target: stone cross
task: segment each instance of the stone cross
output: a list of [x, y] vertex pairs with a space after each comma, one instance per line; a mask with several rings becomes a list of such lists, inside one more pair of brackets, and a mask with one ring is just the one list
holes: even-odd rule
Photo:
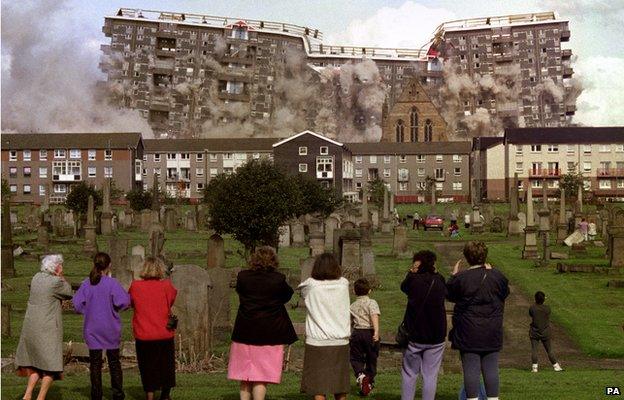
[[9, 198], [5, 197], [2, 200], [2, 231], [1, 250], [1, 273], [3, 278], [8, 278], [16, 276], [14, 265], [14, 263], [12, 233], [12, 226], [10, 220], [10, 202]]

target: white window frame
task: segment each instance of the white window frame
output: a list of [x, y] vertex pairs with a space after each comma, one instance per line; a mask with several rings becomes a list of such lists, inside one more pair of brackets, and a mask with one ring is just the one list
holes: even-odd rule
[[23, 161], [31, 161], [32, 157], [32, 155], [31, 150], [23, 150]]
[[204, 176], [204, 168], [196, 168], [195, 170], [195, 174], [197, 177], [201, 177]]
[[384, 168], [383, 171], [383, 176], [386, 178], [390, 178], [391, 176], [391, 169], [389, 168]]
[[453, 182], [452, 185], [453, 190], [455, 191], [459, 191], [463, 190], [463, 186], [462, 182]]
[[398, 190], [401, 191], [408, 191], [409, 189], [409, 182], [398, 182]]
[[204, 154], [202, 153], [196, 153], [195, 157], [197, 162], [203, 162], [204, 158]]
[[210, 177], [212, 178], [217, 176], [218, 174], [218, 169], [216, 168], [210, 168]]
[[355, 156], [355, 163], [358, 164], [362, 163], [363, 159], [363, 156], [359, 155]]
[[95, 178], [97, 175], [97, 167], [93, 166], [89, 166], [87, 167], [88, 177], [91, 178]]
[[417, 176], [425, 176], [426, 174], [426, 169], [424, 168], [418, 168], [417, 171]]
[[32, 176], [32, 168], [29, 166], [25, 166], [22, 169], [23, 175], [26, 179], [27, 178]]
[[407, 161], [407, 156], [405, 155], [400, 155], [399, 158], [399, 163], [406, 163]]
[[180, 159], [183, 160], [189, 160], [190, 158], [190, 154], [188, 153], [181, 153], [180, 155]]
[[574, 155], [576, 152], [576, 146], [574, 145], [569, 144], [567, 145], [566, 154], [569, 155]]
[[308, 146], [299, 146], [298, 151], [298, 155], [301, 156], [306, 156], [308, 154], [307, 147]]
[[518, 172], [522, 172], [524, 167], [523, 166], [523, 162], [516, 162], [516, 166], [515, 171]]
[[454, 154], [453, 157], [453, 162], [457, 163], [461, 163], [462, 161], [462, 155], [456, 154]]
[[70, 155], [70, 159], [80, 159], [81, 157], [81, 150], [79, 149], [70, 149], [69, 153]]
[[592, 146], [590, 143], [589, 145], [585, 144], [584, 146], [583, 144], [583, 154], [591, 154], [592, 150]]
[[176, 160], [177, 158], [177, 154], [175, 153], [167, 153], [166, 158], [168, 160]]
[[113, 167], [111, 166], [105, 166], [104, 169], [104, 177], [107, 178], [112, 178], [113, 176]]
[[46, 194], [46, 186], [41, 184], [39, 186], [39, 196], [45, 196]]
[[599, 185], [599, 189], [611, 189], [612, 187], [611, 180], [609, 179], [599, 179], [598, 181]]
[[9, 150], [9, 161], [17, 161], [17, 151], [15, 150]]
[[370, 163], [372, 164], [376, 164], [377, 162], [377, 156], [375, 155], [370, 155], [369, 160]]
[[538, 179], [539, 180], [532, 180], [531, 183], [532, 188], [542, 188], [542, 181]]
[[444, 162], [443, 161], [443, 155], [439, 154], [436, 154], [436, 159], [434, 160], [438, 163]]
[[389, 155], [385, 155], [384, 158], [384, 163], [386, 164], [390, 164], [391, 162], [391, 156]]
[[66, 150], [64, 149], [55, 149], [54, 152], [54, 159], [65, 159], [66, 157]]
[[515, 152], [516, 156], [522, 156], [523, 154], [523, 145], [516, 145], [516, 150]]
[[32, 185], [30, 184], [24, 184], [23, 187], [23, 194], [31, 194], [32, 192]]
[[424, 163], [426, 160], [426, 155], [416, 155], [416, 161], [420, 163]]
[[299, 163], [298, 166], [298, 172], [303, 173], [309, 172], [308, 171], [308, 164], [306, 163]]
[[590, 161], [584, 161], [583, 164], [583, 168], [582, 172], [591, 172], [592, 168], [592, 162]]
[[599, 152], [602, 153], [610, 153], [611, 151], [611, 145], [607, 144], [603, 144], [599, 145]]
[[161, 154], [159, 153], [155, 153], [153, 156], [153, 161], [156, 162], [160, 162], [161, 160]]
[[356, 178], [360, 178], [363, 177], [363, 169], [357, 168], [355, 170], [355, 176]]
[[11, 184], [9, 185], [10, 193], [17, 193], [17, 184]]
[[162, 170], [161, 167], [156, 167], [153, 169], [153, 173], [158, 176], [162, 176], [161, 175]]
[[222, 156], [223, 160], [233, 160], [234, 158], [233, 153], [223, 153]]
[[48, 168], [46, 167], [39, 167], [39, 178], [47, 178], [48, 176]]
[[461, 167], [454, 167], [454, 176], [461, 176]]
[[329, 155], [329, 147], [327, 146], [320, 146], [319, 152], [320, 150], [320, 155]]
[[43, 161], [47, 160], [47, 151], [46, 149], [42, 149], [40, 150], [39, 151], [39, 160]]
[[59, 193], [64, 194], [62, 193], [67, 193], [67, 185], [65, 184], [54, 184], [53, 191], [54, 189], [54, 193]]
[[196, 185], [196, 191], [199, 192], [203, 190], [204, 190], [204, 183], [202, 182], [197, 182]]
[[215, 153], [209, 153], [209, 158], [210, 162], [217, 162], [218, 160], [218, 155]]
[[559, 149], [559, 146], [556, 144], [551, 144], [547, 145], [547, 152], [550, 153], [558, 153]]
[[615, 148], [615, 152], [624, 152], [624, 144], [618, 144], [614, 145], [616, 146]]
[[540, 153], [542, 152], [542, 148], [541, 144], [537, 144], [539, 145], [531, 145], [531, 153]]
[[89, 149], [88, 152], [88, 160], [92, 161], [95, 160], [96, 160], [96, 155], [97, 153], [95, 149]]
[[107, 161], [111, 161], [113, 158], [113, 154], [112, 149], [105, 149], [104, 160]]

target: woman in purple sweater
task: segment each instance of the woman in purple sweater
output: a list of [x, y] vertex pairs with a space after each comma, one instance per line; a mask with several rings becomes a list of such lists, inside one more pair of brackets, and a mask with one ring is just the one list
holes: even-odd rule
[[119, 356], [121, 333], [121, 320], [118, 312], [129, 307], [131, 302], [128, 294], [116, 279], [109, 277], [111, 259], [108, 254], [101, 252], [94, 255], [93, 266], [88, 279], [83, 282], [73, 298], [74, 307], [77, 312], [84, 315], [84, 327], [83, 332], [85, 341], [89, 349], [90, 362], [91, 400], [102, 400], [102, 381], [101, 377], [102, 361], [102, 353], [105, 349], [111, 377], [112, 395], [113, 400], [122, 400], [125, 396], [123, 390], [123, 378]]

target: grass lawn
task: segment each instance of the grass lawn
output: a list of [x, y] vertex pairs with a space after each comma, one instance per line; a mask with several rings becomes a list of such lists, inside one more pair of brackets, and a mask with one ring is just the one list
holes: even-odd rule
[[[544, 399], [556, 400], [561, 399], [598, 399], [604, 397], [606, 386], [622, 385], [624, 381], [624, 371], [604, 370], [591, 371], [583, 370], [567, 370], [559, 374], [549, 370], [533, 374], [527, 371], [512, 369], [502, 369], [501, 374], [501, 397], [507, 400]], [[177, 400], [194, 399], [221, 400], [238, 400], [238, 386], [236, 382], [227, 381], [224, 373], [212, 373], [210, 374], [177, 374], [177, 387], [172, 392], [173, 398]], [[89, 375], [82, 373], [66, 376], [63, 381], [55, 383], [50, 394], [49, 399], [89, 400]], [[377, 386], [370, 399], [400, 400], [400, 370], [382, 372], [377, 378]], [[299, 393], [300, 376], [296, 373], [291, 372], [285, 374], [282, 384], [269, 387], [268, 399], [278, 399], [301, 400], [310, 398]], [[461, 374], [441, 374], [439, 380], [436, 400], [456, 400], [462, 381]], [[23, 393], [25, 379], [2, 373], [2, 399], [19, 399]], [[134, 372], [126, 372], [124, 379], [127, 400], [142, 400], [144, 396], [138, 375]], [[106, 397], [110, 393], [108, 387], [108, 378], [105, 374], [103, 378]], [[354, 398], [357, 391], [354, 385], [349, 397]], [[421, 398], [418, 392], [415, 398]]]

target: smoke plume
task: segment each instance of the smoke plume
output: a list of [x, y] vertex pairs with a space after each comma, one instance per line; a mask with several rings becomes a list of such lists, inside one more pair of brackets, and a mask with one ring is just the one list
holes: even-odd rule
[[[68, 18], [66, 1], [43, 0], [39, 1], [2, 2], [2, 109], [2, 130], [18, 132], [61, 132], [76, 131], [87, 132], [110, 131], [138, 131], [149, 137], [153, 131], [138, 112], [112, 105], [106, 90], [102, 93], [96, 85], [101, 76], [97, 70], [97, 54], [79, 37], [72, 35], [72, 28], [76, 22]], [[131, 88], [123, 84], [113, 83], [109, 87], [112, 98], [119, 105], [129, 96]], [[104, 62], [121, 62], [113, 58]]]

